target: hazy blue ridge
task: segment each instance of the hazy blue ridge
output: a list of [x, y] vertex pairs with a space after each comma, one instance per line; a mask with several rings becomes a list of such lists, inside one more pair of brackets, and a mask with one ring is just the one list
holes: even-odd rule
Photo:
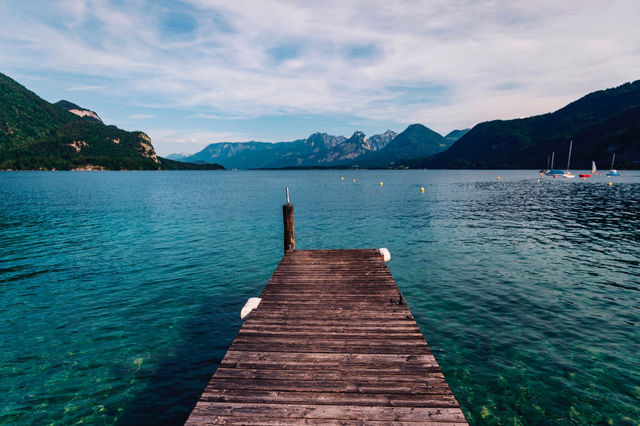
[[416, 158], [430, 156], [445, 150], [452, 144], [438, 133], [421, 124], [412, 124], [399, 134], [385, 147], [378, 151], [368, 153], [360, 158], [354, 160], [359, 167], [394, 167], [402, 165], [407, 161]]
[[446, 135], [444, 136], [446, 140], [450, 142], [452, 144], [458, 140], [471, 129], [467, 128], [468, 129], [457, 129], [450, 132]]
[[380, 134], [368, 137], [361, 131], [355, 131], [351, 137], [334, 136], [323, 133], [315, 133], [307, 138], [289, 142], [270, 143], [266, 142], [225, 142], [211, 144], [199, 152], [189, 156], [174, 153], [170, 158], [193, 161], [218, 162], [227, 168], [250, 169], [264, 168], [319, 167], [390, 167], [403, 161], [419, 157], [426, 157], [445, 150], [451, 143], [439, 134], [420, 124], [413, 124], [400, 134], [390, 130]]
[[539, 168], [546, 167], [548, 157], [555, 151], [555, 166], [565, 168], [567, 161], [569, 142], [573, 139], [572, 168], [589, 168], [594, 160], [600, 169], [608, 168], [615, 151], [617, 168], [640, 168], [640, 80], [617, 87], [591, 93], [555, 112], [522, 119], [490, 121], [478, 124], [465, 134], [446, 151], [427, 159], [413, 161], [411, 165], [415, 167], [442, 168]]

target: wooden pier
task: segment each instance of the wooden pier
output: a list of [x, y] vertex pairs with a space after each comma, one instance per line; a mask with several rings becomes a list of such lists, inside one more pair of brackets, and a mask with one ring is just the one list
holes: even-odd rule
[[379, 251], [365, 250], [288, 250], [262, 293], [260, 305], [251, 312], [188, 419], [187, 424], [238, 423], [242, 424], [357, 423], [427, 423], [466, 424], [465, 418]]
[[295, 250], [293, 211], [287, 187], [287, 203], [283, 207], [285, 255], [263, 291], [258, 306], [252, 310], [187, 420], [188, 425], [228, 423], [245, 424], [364, 424], [374, 423], [466, 424], [465, 418], [440, 369], [385, 263], [381, 250]]

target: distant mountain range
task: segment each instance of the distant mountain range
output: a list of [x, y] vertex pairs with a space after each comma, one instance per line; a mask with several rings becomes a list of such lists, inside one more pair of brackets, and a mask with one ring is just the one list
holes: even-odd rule
[[105, 125], [96, 113], [64, 100], [52, 105], [7, 76], [0, 73], [0, 170], [67, 170], [71, 169], [86, 170], [140, 169], [147, 170], [172, 169], [217, 169], [222, 167], [216, 164], [199, 165], [191, 163], [184, 163], [162, 158], [157, 156], [148, 135], [140, 131], [130, 132], [111, 126]]
[[607, 168], [615, 151], [617, 169], [640, 168], [640, 80], [614, 88], [591, 93], [555, 112], [521, 119], [491, 121], [478, 124], [471, 129], [455, 130], [444, 136], [420, 124], [412, 124], [399, 134], [391, 130], [368, 137], [358, 130], [349, 138], [316, 132], [307, 138], [289, 142], [232, 142], [213, 143], [194, 155], [173, 154], [166, 158], [157, 157], [148, 135], [139, 131], [130, 132], [104, 124], [97, 113], [65, 100], [50, 104], [7, 76], [0, 74], [0, 170], [139, 169], [149, 170], [168, 169], [217, 169], [222, 167], [244, 169], [273, 168], [351, 167], [368, 168], [509, 168], [539, 169], [547, 166], [547, 160], [555, 151], [556, 167], [565, 167], [569, 142], [573, 140], [572, 169], [589, 168], [592, 160], [602, 168]]
[[435, 154], [445, 150], [456, 140], [453, 136], [448, 139], [420, 124], [412, 124], [400, 134], [390, 130], [367, 138], [363, 132], [357, 131], [349, 138], [329, 135], [325, 133], [315, 133], [307, 138], [289, 142], [270, 143], [266, 142], [217, 143], [211, 144], [201, 151], [192, 155], [173, 154], [168, 157], [182, 161], [219, 163], [228, 168], [248, 169], [265, 168], [314, 167], [401, 167], [410, 160]]
[[478, 124], [471, 129], [454, 130], [444, 137], [420, 124], [411, 125], [400, 134], [390, 131], [367, 138], [362, 132], [356, 132], [349, 138], [317, 133], [308, 138], [286, 143], [249, 142], [245, 143], [216, 143], [193, 155], [170, 157], [186, 161], [217, 162], [231, 168], [335, 167], [390, 168], [513, 168], [536, 169], [546, 167], [548, 159], [555, 151], [555, 167], [564, 167], [567, 159], [569, 142], [573, 140], [572, 168], [590, 168], [592, 161], [596, 161], [600, 168], [607, 168], [615, 151], [617, 168], [640, 168], [640, 80], [614, 88], [594, 92], [555, 112], [521, 119], [491, 121]]

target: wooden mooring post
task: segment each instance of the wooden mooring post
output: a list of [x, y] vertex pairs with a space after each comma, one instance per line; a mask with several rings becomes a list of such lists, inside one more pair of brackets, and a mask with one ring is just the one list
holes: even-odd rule
[[294, 206], [290, 204], [289, 195], [289, 189], [290, 188], [286, 187], [286, 204], [283, 205], [283, 212], [284, 234], [284, 253], [295, 250], [295, 244], [294, 221]]

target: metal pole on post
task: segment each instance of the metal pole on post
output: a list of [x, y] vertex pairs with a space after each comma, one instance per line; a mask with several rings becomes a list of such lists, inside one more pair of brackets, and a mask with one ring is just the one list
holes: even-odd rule
[[285, 254], [289, 251], [295, 250], [294, 220], [294, 206], [290, 204], [289, 195], [289, 189], [290, 188], [286, 187], [286, 204], [283, 205], [283, 212], [284, 234], [284, 250]]

